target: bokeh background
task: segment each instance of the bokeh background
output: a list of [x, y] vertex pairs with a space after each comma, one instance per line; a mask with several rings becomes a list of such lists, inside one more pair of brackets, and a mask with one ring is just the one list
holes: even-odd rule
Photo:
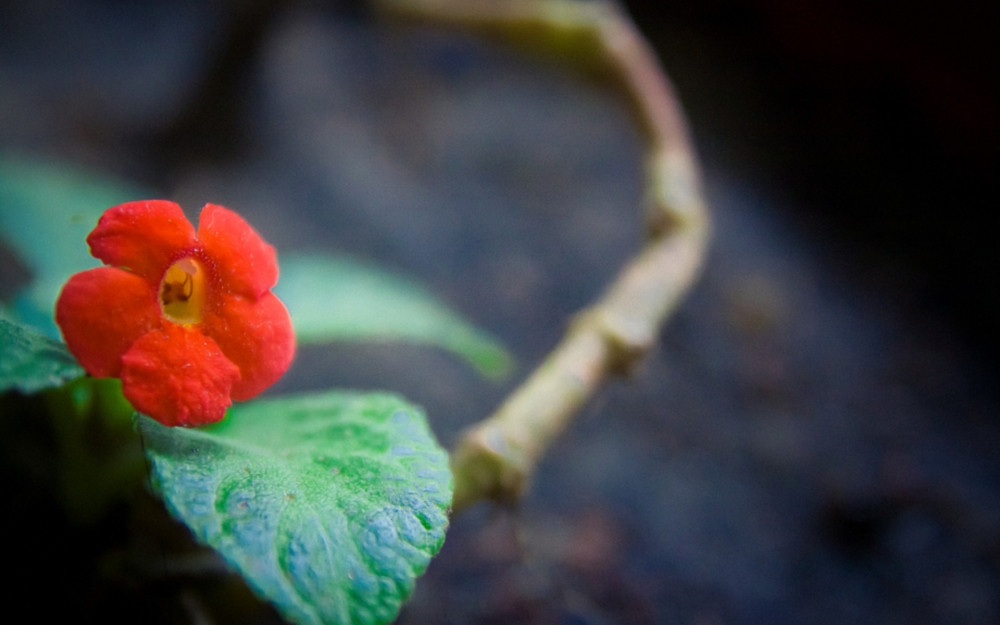
[[[842, 0], [635, 1], [625, 3], [656, 48], [684, 103], [703, 163], [716, 232], [704, 277], [666, 328], [659, 348], [630, 379], [614, 382], [595, 399], [542, 463], [528, 497], [517, 509], [478, 508], [458, 518], [400, 621], [407, 623], [994, 623], [1000, 620], [1000, 426], [996, 389], [997, 249], [991, 221], [1000, 141], [1000, 98], [993, 54], [996, 8], [969, 0], [865, 3]], [[412, 346], [347, 344], [305, 348], [275, 393], [335, 386], [397, 390], [426, 408], [442, 443], [451, 447], [461, 428], [486, 415], [559, 339], [571, 313], [594, 299], [641, 242], [641, 144], [620, 96], [571, 72], [489, 42], [431, 27], [379, 21], [364, 2], [290, 0], [129, 2], [32, 0], [0, 3], [0, 149], [130, 181], [181, 203], [192, 217], [206, 201], [238, 209], [277, 248], [344, 251], [421, 281], [512, 349], [519, 369], [503, 383], [486, 380], [445, 352]], [[265, 606], [221, 611], [218, 589], [232, 582], [215, 566], [122, 566], [122, 562], [162, 560], [164, 542], [136, 540], [135, 517], [124, 511], [96, 525], [73, 525], [22, 476], [6, 472], [3, 483], [19, 503], [11, 561], [25, 572], [8, 597], [41, 587], [53, 599], [37, 607], [39, 616], [99, 615], [106, 621], [278, 622]], [[28, 278], [15, 257], [0, 247], [0, 282], [8, 291]]]

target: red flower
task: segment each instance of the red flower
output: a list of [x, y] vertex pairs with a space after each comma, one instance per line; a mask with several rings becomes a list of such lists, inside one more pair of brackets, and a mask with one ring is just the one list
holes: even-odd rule
[[56, 317], [69, 349], [87, 372], [96, 377], [121, 377], [124, 394], [136, 410], [168, 425], [196, 426], [221, 420], [233, 400], [248, 400], [275, 382], [290, 365], [295, 349], [293, 330], [287, 310], [270, 290], [279, 278], [275, 252], [241, 217], [224, 207], [207, 204], [201, 212], [197, 234], [176, 203], [153, 200], [127, 203], [107, 209], [87, 239], [92, 255], [107, 265], [73, 275], [64, 287], [56, 305]]

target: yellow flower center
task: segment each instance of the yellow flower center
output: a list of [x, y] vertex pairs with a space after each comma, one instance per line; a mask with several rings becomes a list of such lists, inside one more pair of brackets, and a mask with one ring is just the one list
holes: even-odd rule
[[191, 258], [185, 258], [170, 266], [164, 276], [160, 289], [160, 301], [163, 314], [170, 320], [179, 324], [188, 325], [200, 323], [205, 293], [205, 274], [198, 262]]

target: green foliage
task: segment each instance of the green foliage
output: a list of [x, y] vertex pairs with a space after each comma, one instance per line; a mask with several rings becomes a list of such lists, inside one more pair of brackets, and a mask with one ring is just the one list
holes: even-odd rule
[[90, 522], [98, 520], [116, 503], [129, 497], [142, 488], [146, 477], [146, 467], [140, 441], [134, 430], [132, 419], [135, 411], [122, 394], [120, 380], [111, 378], [97, 379], [84, 376], [60, 388], [47, 390], [45, 397], [52, 420], [59, 459], [58, 488], [65, 511], [76, 521]]
[[[141, 415], [137, 427], [145, 443], [145, 458], [119, 380], [87, 378], [63, 344], [38, 332], [59, 337], [52, 313], [60, 288], [73, 273], [98, 265], [84, 241], [106, 208], [150, 194], [62, 166], [46, 164], [0, 153], [0, 238], [24, 263], [33, 279], [9, 307], [0, 303], [0, 391], [22, 391], [2, 396], [5, 431], [19, 433], [26, 417], [50, 416], [54, 457], [42, 460], [31, 454], [27, 460], [55, 467], [49, 481], [72, 519], [92, 523], [144, 485], [148, 459], [150, 478], [172, 514], [188, 526], [199, 541], [216, 549], [260, 595], [275, 604], [285, 617], [297, 623], [385, 623], [393, 619], [444, 539], [453, 487], [447, 454], [437, 445], [420, 410], [392, 395], [337, 392], [253, 402], [232, 407], [227, 420], [204, 429], [167, 428]], [[414, 282], [346, 257], [281, 254], [282, 276], [275, 291], [288, 305], [300, 344], [344, 340], [399, 340], [441, 347], [460, 355], [486, 375], [500, 376], [510, 368], [510, 358], [504, 348]], [[18, 449], [16, 439], [5, 448]]]
[[[512, 358], [493, 337], [479, 330], [422, 287], [408, 279], [344, 256], [284, 253], [280, 257], [282, 276], [275, 290], [289, 308], [300, 344], [348, 340], [405, 341], [445, 348], [462, 357], [488, 377], [502, 377], [510, 371]], [[59, 334], [51, 315], [62, 284], [74, 273], [100, 264], [90, 255], [85, 240], [104, 210], [119, 203], [148, 196], [149, 192], [65, 166], [43, 163], [0, 153], [0, 236], [33, 273], [33, 281], [18, 297], [13, 310], [17, 317], [57, 339]]]
[[[0, 456], [16, 458], [15, 465], [26, 472], [49, 476], [45, 486], [54, 492], [71, 519], [84, 522], [95, 521], [114, 503], [135, 491], [143, 483], [145, 468], [140, 446], [131, 426], [132, 408], [122, 395], [119, 379], [90, 379], [61, 343], [40, 334], [34, 329], [0, 317], [0, 394], [15, 390], [32, 397], [18, 397], [11, 394], [0, 397], [0, 429], [5, 445]], [[46, 445], [31, 438], [32, 427], [25, 427], [24, 420], [47, 424], [45, 443], [55, 445], [54, 453], [45, 451]], [[30, 455], [14, 449], [19, 447], [31, 449]]]
[[201, 429], [167, 428], [143, 416], [138, 425], [144, 437], [154, 485], [172, 513], [192, 530], [197, 539], [215, 548], [264, 597], [272, 602], [287, 619], [300, 624], [365, 624], [390, 622], [413, 589], [415, 577], [421, 574], [443, 543], [452, 491], [452, 480], [446, 453], [436, 443], [420, 410], [390, 394], [327, 393], [253, 402], [233, 407], [224, 422]]
[[89, 253], [85, 240], [105, 209], [128, 200], [144, 197], [145, 193], [130, 186], [100, 178], [69, 167], [44, 163], [7, 154], [0, 154], [0, 235], [33, 274], [32, 284], [17, 298], [15, 309], [22, 320], [41, 329], [52, 338], [60, 336], [52, 318], [54, 303], [62, 286], [72, 274], [99, 264]]
[[51, 388], [59, 387], [68, 381], [83, 375], [84, 371], [61, 343], [40, 334], [30, 328], [0, 317], [0, 393], [13, 389], [28, 394]]
[[443, 347], [464, 358], [484, 374], [493, 377], [503, 376], [511, 368], [511, 359], [507, 351], [492, 337], [476, 328], [415, 282], [345, 256], [285, 253], [280, 258], [281, 276], [275, 292], [289, 308], [298, 341], [303, 344], [347, 340], [400, 340]]

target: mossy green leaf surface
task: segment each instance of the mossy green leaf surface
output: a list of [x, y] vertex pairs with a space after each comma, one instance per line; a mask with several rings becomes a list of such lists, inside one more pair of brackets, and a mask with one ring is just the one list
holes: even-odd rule
[[84, 371], [63, 344], [40, 334], [35, 330], [0, 317], [0, 393], [10, 390], [17, 390], [27, 394], [61, 386], [68, 381], [84, 375]]
[[89, 254], [86, 238], [105, 209], [127, 200], [148, 196], [143, 191], [69, 167], [25, 158], [16, 155], [0, 153], [0, 237], [34, 275], [31, 283], [15, 302], [15, 311], [22, 320], [41, 329], [54, 338], [59, 336], [53, 317], [54, 303], [62, 286], [72, 274], [99, 265], [98, 261]]
[[252, 402], [233, 407], [224, 421], [202, 429], [167, 428], [143, 416], [138, 424], [145, 441], [152, 480], [172, 514], [187, 525], [198, 540], [215, 548], [262, 597], [272, 602], [287, 620], [301, 624], [370, 624], [391, 622], [444, 539], [452, 493], [452, 480], [446, 453], [437, 445], [420, 410], [394, 395], [335, 392]]
[[274, 291], [288, 307], [299, 344], [318, 343], [342, 340], [397, 340], [431, 345], [447, 349], [464, 358], [486, 376], [501, 377], [511, 368], [511, 356], [497, 340], [475, 327], [424, 288], [411, 280], [344, 256], [285, 253], [280, 258], [281, 276]]

